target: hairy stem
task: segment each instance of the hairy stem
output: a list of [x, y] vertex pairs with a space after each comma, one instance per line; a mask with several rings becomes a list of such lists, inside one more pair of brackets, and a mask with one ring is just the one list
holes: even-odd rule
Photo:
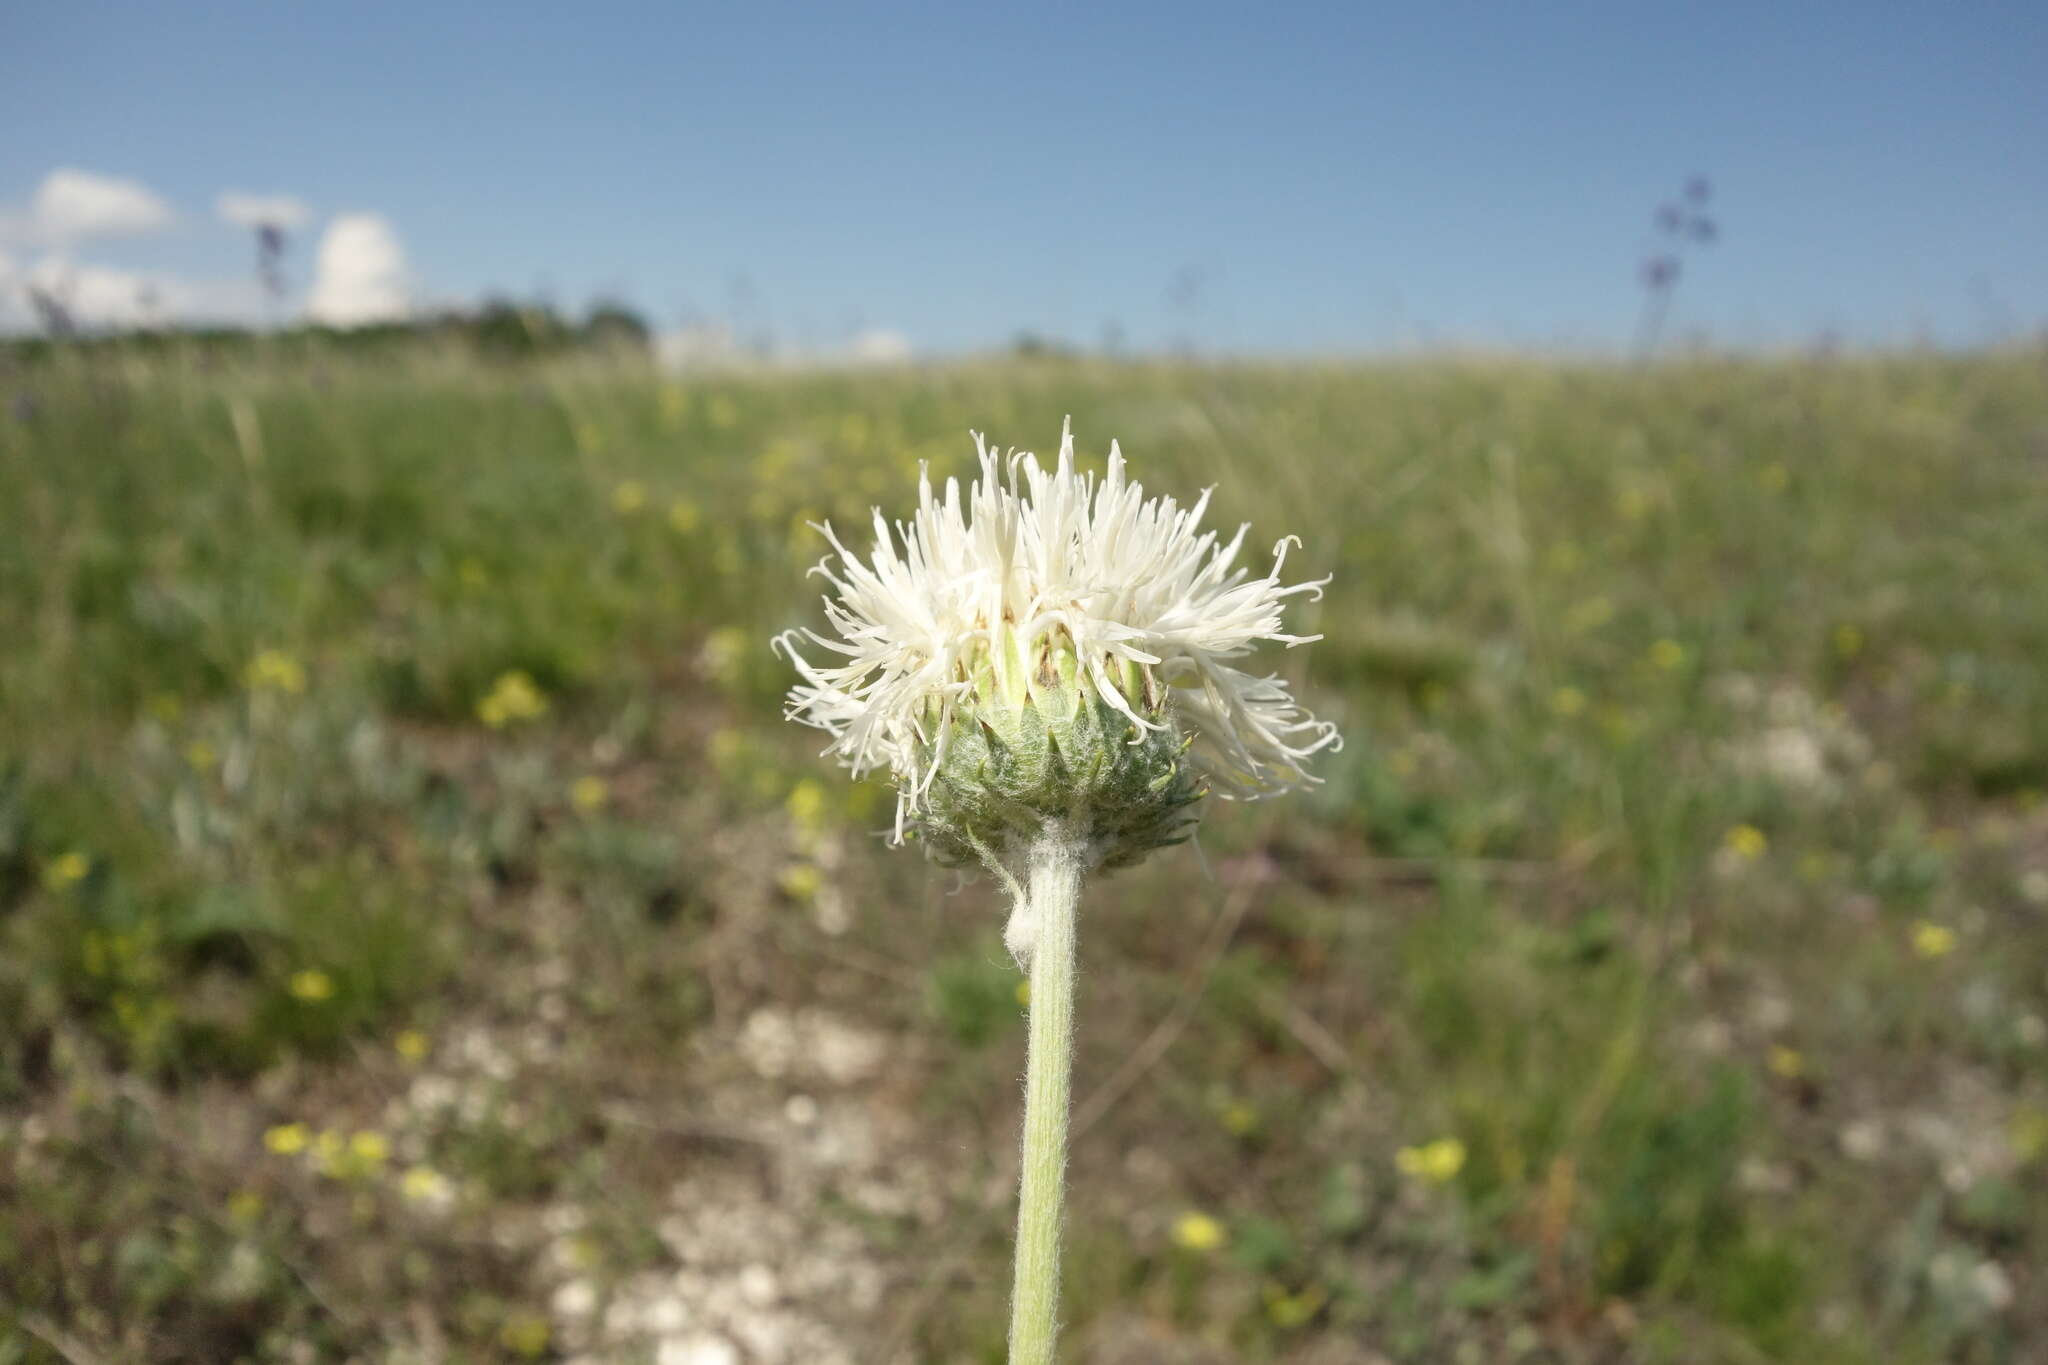
[[1035, 934], [1030, 969], [1029, 1038], [1009, 1365], [1048, 1365], [1053, 1360], [1057, 1333], [1060, 1246], [1072, 1055], [1076, 911], [1086, 863], [1085, 846], [1067, 830], [1052, 826], [1032, 846], [1026, 862], [1025, 891]]

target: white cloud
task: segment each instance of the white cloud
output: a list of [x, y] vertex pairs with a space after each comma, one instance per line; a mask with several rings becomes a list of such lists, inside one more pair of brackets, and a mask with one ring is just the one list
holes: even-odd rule
[[287, 231], [294, 231], [306, 225], [311, 219], [311, 211], [303, 201], [290, 195], [266, 195], [227, 190], [217, 197], [215, 206], [218, 217], [229, 224], [251, 230], [268, 225]]
[[33, 243], [59, 245], [86, 239], [143, 235], [169, 227], [175, 216], [169, 205], [140, 182], [62, 167], [49, 173], [37, 188], [26, 215], [14, 215], [5, 223], [10, 235]]
[[184, 323], [253, 323], [263, 315], [264, 299], [254, 280], [235, 279], [197, 280], [164, 273], [148, 273], [73, 261], [60, 254], [48, 254], [23, 271], [0, 268], [0, 331], [37, 327], [42, 322], [30, 298], [35, 291], [54, 299], [77, 326], [89, 331]]
[[56, 300], [76, 323], [87, 328], [122, 327], [158, 322], [185, 312], [194, 301], [193, 291], [173, 278], [147, 275], [111, 267], [75, 264], [58, 256], [46, 256], [22, 276], [23, 294], [34, 289]]
[[313, 320], [343, 327], [400, 319], [410, 312], [408, 276], [403, 250], [389, 223], [377, 214], [359, 213], [337, 216], [324, 231], [317, 253], [314, 280], [307, 304], [307, 313]]
[[849, 339], [845, 347], [847, 357], [853, 364], [882, 365], [893, 365], [905, 363], [911, 358], [913, 348], [909, 339], [904, 333], [891, 329], [869, 329], [857, 333]]

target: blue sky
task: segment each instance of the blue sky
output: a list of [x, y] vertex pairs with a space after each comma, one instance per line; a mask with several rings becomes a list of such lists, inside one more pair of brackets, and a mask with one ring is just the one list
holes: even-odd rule
[[[290, 267], [302, 287], [334, 215], [381, 217], [416, 302], [542, 292], [567, 304], [619, 293], [665, 328], [693, 315], [772, 329], [784, 343], [826, 347], [865, 327], [898, 330], [927, 352], [995, 344], [1021, 329], [1092, 345], [1113, 325], [1137, 349], [1189, 338], [1215, 351], [1354, 351], [1446, 345], [1620, 347], [1636, 325], [1652, 210], [1694, 172], [1710, 177], [1722, 238], [1688, 264], [1673, 322], [1732, 344], [1791, 345], [1831, 331], [1853, 342], [1980, 341], [2048, 322], [2048, 5], [1123, 6], [835, 5], [135, 5], [16, 0], [4, 24], [7, 74], [0, 93], [0, 250], [18, 279], [43, 259], [160, 279], [187, 310], [251, 308], [248, 235], [216, 218], [215, 197], [228, 189], [291, 196], [312, 207]], [[176, 213], [154, 230], [54, 242], [24, 227], [45, 177], [62, 168], [138, 181]]]

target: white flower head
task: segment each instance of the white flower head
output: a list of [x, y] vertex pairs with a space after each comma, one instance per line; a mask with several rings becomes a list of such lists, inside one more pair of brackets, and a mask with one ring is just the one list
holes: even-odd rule
[[[1281, 577], [1291, 538], [1280, 540], [1263, 576], [1238, 563], [1247, 526], [1226, 541], [1202, 527], [1209, 491], [1185, 508], [1128, 480], [1121, 451], [1112, 443], [1105, 477], [1076, 471], [1069, 423], [1053, 471], [1027, 451], [1000, 457], [975, 433], [981, 473], [964, 495], [957, 480], [947, 479], [942, 496], [922, 474], [916, 514], [893, 528], [875, 511], [875, 544], [865, 560], [849, 551], [828, 525], [819, 527], [836, 553], [816, 568], [836, 590], [824, 600], [832, 633], [800, 632], [833, 659], [815, 664], [799, 652], [790, 633], [778, 639], [803, 680], [788, 693], [788, 715], [832, 734], [829, 750], [858, 775], [887, 768], [900, 790], [897, 830], [929, 818], [963, 742], [974, 751], [978, 774], [993, 762], [983, 736], [1003, 755], [1020, 738], [1003, 721], [1035, 707], [1048, 718], [1025, 726], [1041, 745], [1051, 726], [1055, 778], [1076, 779], [1079, 744], [1059, 727], [1077, 715], [1124, 746], [1150, 750], [1174, 770], [1183, 752], [1195, 770], [1177, 807], [1209, 787], [1226, 796], [1258, 796], [1312, 781], [1304, 766], [1312, 754], [1340, 743], [1334, 727], [1307, 714], [1280, 677], [1249, 672], [1236, 665], [1262, 641], [1295, 646], [1321, 637], [1285, 634], [1282, 617], [1287, 598], [1319, 594], [1327, 578], [1288, 585]], [[1133, 776], [1150, 790], [1165, 790], [1168, 778], [1154, 771]]]

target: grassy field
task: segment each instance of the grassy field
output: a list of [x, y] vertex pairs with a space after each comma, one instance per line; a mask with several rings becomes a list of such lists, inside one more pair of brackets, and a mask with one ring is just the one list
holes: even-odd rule
[[502, 369], [430, 355], [285, 367], [59, 356], [0, 376], [0, 1362], [633, 1361], [702, 1365], [1001, 1360], [1023, 1030], [997, 894], [882, 844], [891, 794], [845, 781], [778, 712], [787, 677], [769, 635], [818, 618], [814, 521], [907, 507], [918, 463], [964, 473], [973, 429], [1045, 452], [1068, 412], [1091, 460], [1116, 436], [1147, 485], [1187, 494], [1213, 482], [1219, 521], [1306, 542], [1291, 566], [1336, 577], [1296, 626], [1328, 638], [1275, 661], [1349, 738], [1308, 795], [1209, 809], [1200, 842], [1096, 883], [1084, 908], [1067, 1310], [1075, 1362], [2032, 1362], [2048, 1353], [2048, 354], [1692, 363], [1628, 370], [1515, 361], [1228, 369], [1040, 360], [889, 373], [682, 379], [571, 361]]

